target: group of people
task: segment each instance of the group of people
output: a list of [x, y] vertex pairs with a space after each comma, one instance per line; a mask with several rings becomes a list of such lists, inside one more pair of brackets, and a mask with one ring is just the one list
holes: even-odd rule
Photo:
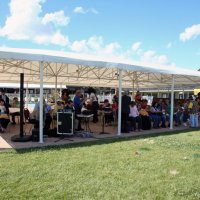
[[[165, 128], [170, 126], [171, 106], [169, 99], [158, 99], [153, 101], [152, 105], [148, 105], [147, 99], [142, 100], [141, 95], [138, 91], [135, 96], [134, 101], [131, 101], [131, 97], [124, 91], [122, 95], [121, 116], [121, 132], [126, 133], [132, 131], [148, 130], [152, 128]], [[73, 100], [70, 97], [70, 93], [66, 88], [62, 92], [61, 99], [57, 101], [57, 103], [53, 110], [51, 106], [47, 102], [43, 101], [44, 125], [44, 130], [50, 129], [51, 122], [56, 116], [57, 111], [65, 109], [66, 110], [73, 112], [78, 123], [76, 129], [78, 131], [83, 130], [81, 124], [81, 119], [80, 114], [85, 110], [89, 110], [92, 115], [93, 113], [93, 122], [96, 123], [99, 121], [98, 116], [99, 109], [105, 112], [105, 124], [107, 125], [111, 124], [118, 115], [118, 102], [119, 104], [118, 94], [114, 95], [111, 104], [108, 99], [105, 99], [103, 103], [99, 104], [98, 98], [96, 92], [94, 88], [88, 88], [87, 92], [87, 96], [80, 90], [76, 90]], [[200, 110], [200, 92], [197, 98], [191, 97], [187, 100], [180, 102], [175, 103], [173, 113], [174, 125], [177, 126], [181, 125], [193, 127], [198, 127], [198, 123], [199, 119], [198, 114]], [[5, 95], [5, 91], [1, 89], [0, 94], [0, 132], [4, 132], [6, 130], [7, 126], [10, 121], [10, 116], [11, 114], [11, 120], [12, 124], [16, 124], [15, 119], [16, 116], [19, 116], [20, 112], [12, 112], [9, 116], [9, 107], [19, 108], [20, 106], [19, 102], [17, 97], [14, 97], [11, 106], [9, 102], [9, 98]], [[39, 111], [40, 103], [38, 102], [35, 106], [34, 112], [32, 114], [36, 120], [37, 127], [39, 127]]]
[[9, 109], [4, 100], [0, 97], [0, 131], [1, 133], [5, 132], [6, 129], [9, 122], [10, 122], [9, 115]]
[[83, 129], [81, 125], [82, 123], [82, 119], [80, 116], [81, 113], [85, 110], [90, 110], [93, 115], [93, 122], [96, 123], [98, 122], [98, 113], [99, 105], [98, 100], [95, 89], [93, 88], [88, 88], [87, 92], [89, 96], [89, 98], [85, 97], [81, 90], [77, 89], [75, 92], [73, 100], [70, 98], [70, 94], [67, 88], [62, 91], [61, 99], [58, 101], [57, 102], [56, 108], [54, 109], [54, 113], [55, 113], [60, 110], [70, 111], [75, 113], [75, 118], [78, 123], [75, 129], [77, 131], [82, 131]]
[[[155, 129], [159, 128], [163, 128], [170, 127], [171, 108], [171, 104], [169, 99], [158, 99], [153, 101], [152, 105], [148, 105], [147, 100], [143, 100], [137, 96], [133, 102], [131, 99], [125, 92], [122, 97], [122, 104], [121, 127], [121, 131], [125, 133], [136, 130], [136, 127], [140, 131], [141, 129], [146, 130], [151, 129], [151, 127], [155, 128]], [[183, 125], [193, 127], [198, 127], [198, 123], [199, 119], [198, 113], [200, 112], [200, 93], [198, 97], [194, 98], [193, 96], [183, 102], [178, 102], [174, 105], [173, 116], [173, 122], [175, 126]]]
[[19, 108], [19, 102], [17, 97], [14, 97], [11, 105], [8, 97], [5, 93], [5, 90], [1, 89], [0, 92], [0, 131], [1, 133], [5, 132], [6, 128], [7, 128], [8, 124], [10, 121], [10, 117], [11, 115], [12, 124], [16, 124], [15, 119], [16, 116], [20, 116], [18, 115], [21, 113], [17, 112], [10, 113], [9, 110], [10, 107], [17, 108]]

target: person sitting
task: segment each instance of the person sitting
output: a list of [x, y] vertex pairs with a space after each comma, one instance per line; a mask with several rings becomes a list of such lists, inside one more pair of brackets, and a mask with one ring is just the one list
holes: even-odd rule
[[183, 113], [183, 109], [179, 103], [177, 103], [174, 108], [174, 115], [173, 115], [175, 123], [175, 126], [177, 126], [181, 125], [181, 121]]
[[[51, 121], [52, 123], [51, 110], [51, 106], [44, 101], [46, 100], [43, 100], [43, 113], [44, 125], [44, 129], [45, 131], [49, 129], [50, 129]], [[39, 116], [40, 106], [40, 102], [38, 102], [35, 106], [34, 110], [36, 122], [35, 124], [35, 128], [39, 128]]]
[[162, 128], [166, 128], [166, 106], [163, 100], [161, 99], [160, 98], [159, 102], [156, 107], [159, 112], [159, 113], [156, 114], [159, 115], [160, 115], [161, 121], [162, 122], [161, 126]]
[[45, 102], [44, 104], [45, 110], [45, 121], [44, 130], [49, 130], [50, 128], [50, 127], [52, 120], [51, 112], [52, 110], [50, 105]]
[[137, 90], [135, 97], [135, 101], [136, 103], [140, 103], [142, 98], [142, 96], [140, 92], [138, 91]]
[[68, 100], [68, 101], [64, 108], [65, 111], [74, 112], [75, 111], [74, 106], [74, 104], [72, 100]]
[[118, 104], [114, 98], [113, 99], [112, 109], [114, 120], [116, 123], [118, 116]]
[[160, 117], [160, 115], [161, 111], [158, 110], [157, 105], [158, 105], [157, 102], [153, 102], [151, 107], [150, 114], [151, 120], [153, 123], [153, 128], [160, 128], [161, 115]]
[[[20, 104], [17, 97], [14, 97], [13, 100], [11, 107], [14, 108], [20, 108]], [[14, 112], [10, 114], [12, 118], [12, 124], [15, 125], [16, 124], [15, 119], [16, 116], [20, 116], [20, 112]]]
[[145, 99], [144, 98], [141, 102], [141, 107], [142, 109], [146, 109], [147, 105], [148, 105], [148, 101]]
[[149, 116], [150, 108], [151, 107], [147, 106], [146, 109], [141, 108], [141, 104], [138, 104], [138, 107], [137, 105], [139, 113], [142, 120], [142, 129], [145, 130], [150, 130], [151, 128], [151, 120]]
[[188, 106], [189, 102], [187, 100], [183, 105], [183, 116], [182, 121], [183, 119], [183, 124], [185, 127], [188, 126], [187, 121], [188, 123], [189, 115]]
[[62, 92], [61, 98], [65, 105], [68, 101], [69, 99], [70, 101], [69, 90], [67, 89], [63, 89]]
[[105, 122], [105, 126], [110, 125], [113, 120], [114, 122], [112, 108], [107, 98], [106, 100], [105, 98], [104, 103], [102, 106], [102, 110], [104, 111]]
[[0, 131], [1, 133], [5, 132], [5, 131], [7, 127], [9, 122], [10, 122], [9, 115], [9, 110], [5, 103], [6, 102], [2, 99], [0, 99]]
[[140, 116], [139, 115], [138, 108], [137, 110], [136, 102], [132, 101], [131, 100], [130, 106], [130, 110], [129, 119], [131, 122], [131, 130], [136, 131], [136, 121], [138, 124], [138, 131], [140, 131], [142, 127], [142, 120]]
[[55, 106], [54, 107], [52, 115], [54, 120], [58, 119], [57, 118], [57, 112], [62, 112], [65, 106], [65, 103], [60, 99], [58, 99]]

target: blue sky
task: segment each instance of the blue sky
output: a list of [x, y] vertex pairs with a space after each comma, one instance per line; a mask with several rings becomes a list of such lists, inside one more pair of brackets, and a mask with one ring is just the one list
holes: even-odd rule
[[104, 57], [116, 57], [139, 62], [142, 64], [154, 65], [155, 64], [166, 65], [170, 67], [177, 66], [196, 70], [200, 68], [200, 16], [199, 12], [200, 4], [199, 0], [137, 0], [54, 0], [0, 0], [0, 47], [29, 48], [46, 49], [60, 51], [67, 51], [80, 53], [95, 54]]

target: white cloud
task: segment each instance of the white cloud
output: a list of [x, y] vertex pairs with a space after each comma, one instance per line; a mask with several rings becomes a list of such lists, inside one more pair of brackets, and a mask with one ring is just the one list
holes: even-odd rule
[[71, 50], [76, 52], [93, 55], [97, 57], [99, 56], [106, 59], [108, 58], [113, 59], [120, 62], [125, 61], [130, 61], [137, 62], [137, 64], [154, 65], [160, 65], [175, 66], [175, 64], [169, 62], [169, 61], [166, 55], [160, 55], [155, 52], [156, 51], [150, 50], [145, 51], [140, 48], [141, 44], [141, 42], [132, 43], [134, 44], [130, 48], [122, 52], [121, 50], [122, 48], [118, 42], [113, 42], [108, 44], [104, 44], [103, 38], [102, 36], [96, 37], [98, 36], [94, 36], [87, 39], [78, 41], [74, 41], [70, 46]]
[[120, 45], [116, 42], [112, 43], [111, 43], [105, 46], [104, 51], [106, 54], [115, 54], [117, 50], [118, 51], [120, 49]]
[[70, 48], [71, 50], [76, 52], [87, 53], [101, 55], [108, 55], [106, 56], [113, 54], [118, 54], [118, 50], [121, 48], [119, 44], [116, 42], [111, 43], [104, 45], [102, 36], [96, 37], [98, 36], [93, 36], [86, 40], [75, 41], [71, 44]]
[[88, 12], [82, 8], [84, 7], [76, 7], [74, 10], [75, 13], [79, 13], [84, 14]]
[[94, 14], [99, 14], [99, 13], [96, 9], [92, 8], [88, 9], [84, 9], [83, 7], [79, 6], [80, 7], [75, 7], [73, 11], [75, 13], [85, 14], [89, 12], [93, 13]]
[[140, 60], [142, 63], [149, 64], [164, 65], [168, 65], [170, 64], [166, 55], [157, 55], [155, 51], [149, 50], [150, 51], [146, 51], [141, 55]]
[[95, 14], [99, 14], [99, 13], [96, 9], [92, 8], [88, 10]]
[[0, 49], [8, 48], [8, 46], [6, 45], [0, 45]]
[[89, 38], [87, 43], [90, 48], [93, 49], [97, 50], [100, 49], [103, 44], [103, 40], [102, 36], [96, 37], [98, 36], [94, 36]]
[[40, 34], [42, 35], [37, 35], [34, 39], [35, 42], [39, 44], [49, 44], [49, 43], [62, 46], [67, 46], [69, 44], [69, 40], [67, 36], [63, 36], [59, 31], [55, 32], [54, 34], [50, 35]]
[[142, 42], [137, 42], [133, 44], [132, 45], [131, 49], [134, 51], [138, 51], [140, 49], [141, 43]]
[[196, 37], [200, 35], [200, 24], [196, 24], [198, 25], [194, 25], [190, 27], [188, 27], [183, 31], [185, 32], [183, 32], [179, 35], [179, 39], [184, 42], [191, 39], [195, 39]]
[[49, 13], [45, 14], [45, 15], [42, 19], [42, 24], [46, 25], [47, 24], [50, 22], [54, 23], [56, 25], [65, 26], [69, 24], [70, 18], [64, 15], [64, 11], [62, 10], [57, 12], [51, 13]]
[[[7, 17], [5, 24], [0, 30], [0, 36], [6, 37], [13, 40], [30, 40], [36, 42], [40, 44], [50, 44], [50, 43], [59, 45], [63, 46], [63, 44], [68, 45], [68, 40], [67, 36], [62, 35], [58, 29], [57, 31], [57, 27], [62, 25], [63, 26], [69, 24], [69, 17], [65, 16], [63, 11], [60, 11], [52, 13], [46, 13], [44, 17], [40, 17], [42, 12], [42, 8], [41, 4], [45, 2], [44, 0], [11, 0], [10, 5], [9, 3], [10, 9], [10, 16]], [[59, 43], [59, 41], [62, 42], [63, 43]]]
[[88, 52], [87, 44], [86, 40], [83, 40], [79, 41], [74, 41], [71, 46], [72, 47], [70, 47], [72, 51], [79, 52], [84, 52], [84, 53]]
[[98, 36], [93, 36], [91, 37], [87, 40], [74, 41], [71, 45], [70, 49], [77, 52], [81, 52], [86, 53], [87, 51], [87, 53], [91, 51], [92, 52], [96, 52], [102, 49], [103, 44], [103, 40], [102, 36], [96, 37]]
[[167, 47], [168, 49], [172, 47], [172, 43], [170, 42], [166, 45], [166, 49]]

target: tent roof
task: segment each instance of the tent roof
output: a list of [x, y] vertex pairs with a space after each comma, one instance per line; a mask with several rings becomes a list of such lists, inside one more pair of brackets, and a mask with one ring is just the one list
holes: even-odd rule
[[15, 83], [19, 83], [19, 73], [25, 73], [25, 81], [31, 83], [39, 83], [39, 73], [40, 75], [39, 61], [44, 61], [44, 84], [55, 84], [56, 77], [58, 84], [67, 85], [93, 86], [106, 87], [118, 87], [118, 70], [123, 68], [123, 87], [132, 88], [134, 86], [138, 88], [166, 88], [171, 86], [171, 74], [175, 75], [175, 84], [179, 87], [185, 87], [189, 86], [191, 87], [199, 85], [200, 79], [200, 72], [192, 70], [187, 70], [182, 68], [161, 66], [148, 66], [118, 58], [102, 58], [92, 55], [70, 53], [59, 51], [60, 52], [34, 49], [20, 49], [0, 48], [0, 72], [4, 75], [0, 77], [0, 82]]

